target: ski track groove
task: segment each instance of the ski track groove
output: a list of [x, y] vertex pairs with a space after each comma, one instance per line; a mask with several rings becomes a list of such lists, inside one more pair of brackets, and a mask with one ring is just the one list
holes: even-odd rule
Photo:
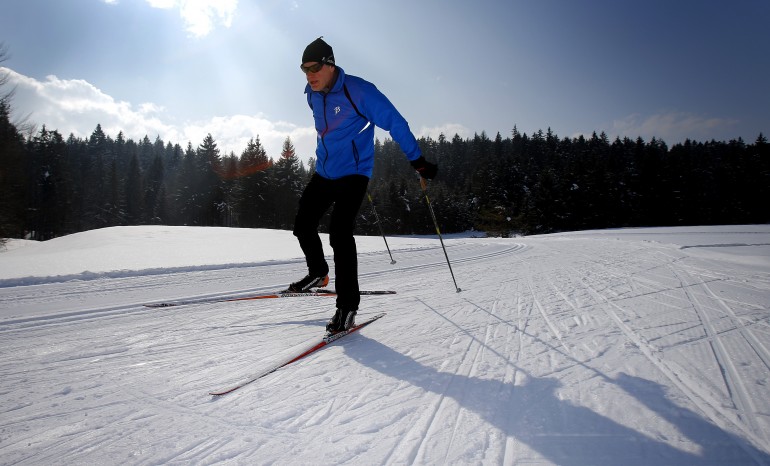
[[[450, 438], [445, 455], [445, 461], [452, 452], [452, 446], [455, 442], [465, 411], [462, 407], [461, 399], [456, 400], [458, 407], [449, 407], [452, 402], [451, 392], [458, 392], [456, 387], [458, 376], [462, 376], [463, 384], [467, 384], [468, 380], [474, 375], [478, 365], [479, 358], [483, 355], [483, 351], [489, 342], [489, 331], [492, 318], [501, 319], [492, 313], [486, 324], [484, 342], [480, 343], [471, 332], [477, 328], [459, 325], [455, 322], [465, 312], [461, 306], [451, 307], [440, 313], [431, 307], [426, 305], [432, 311], [438, 313], [442, 319], [458, 329], [442, 343], [451, 346], [460, 337], [468, 338], [468, 342], [452, 375], [441, 389], [440, 394], [429, 410], [431, 414], [427, 422], [414, 424], [399, 440], [393, 447], [382, 463], [387, 464], [395, 463], [420, 464], [430, 448], [427, 442], [431, 439], [431, 432], [442, 429], [445, 424], [438, 421], [446, 417], [445, 413], [451, 409], [456, 410]], [[493, 301], [493, 311], [498, 302], [502, 290], [498, 290], [498, 294]], [[410, 447], [406, 444], [413, 438], [419, 438], [417, 444]], [[509, 248], [508, 253], [520, 250], [519, 248]], [[396, 453], [403, 459], [393, 460]], [[472, 360], [468, 363], [470, 353], [473, 353]], [[447, 354], [453, 354], [450, 349]], [[471, 351], [476, 346], [475, 352]], [[463, 393], [461, 388], [458, 393]]]
[[[744, 319], [736, 314], [734, 310], [727, 304], [725, 300], [718, 296], [705, 281], [700, 280], [700, 285], [711, 298], [720, 305], [726, 314], [736, 324], [733, 330], [737, 330], [764, 364], [765, 368], [770, 370], [770, 352], [755, 335], [751, 328], [745, 326], [745, 321], [750, 319]], [[755, 324], [756, 322], [750, 320], [750, 324]]]
[[[118, 305], [66, 312], [52, 312], [51, 314], [24, 318], [13, 318], [0, 322], [0, 333], [48, 325], [67, 325], [75, 322], [95, 320], [114, 316], [118, 317], [131, 313], [153, 313], [172, 312], [172, 308], [147, 308], [143, 305], [148, 302], [224, 298], [272, 292], [281, 289], [284, 285], [279, 284], [211, 293], [168, 297], [160, 299], [138, 302], [132, 302]], [[370, 277], [381, 277], [385, 275], [402, 274], [407, 271], [442, 268], [446, 267], [446, 262], [437, 261], [435, 262], [399, 267], [360, 273], [358, 279], [363, 280]], [[516, 243], [493, 251], [457, 259], [452, 262], [459, 263], [472, 262], [504, 256], [513, 253], [518, 253], [528, 249], [526, 245]], [[85, 294], [93, 294], [93, 283], [87, 282], [66, 293], [74, 297]], [[154, 276], [151, 284], [131, 285], [135, 289], [140, 286], [163, 289], [168, 287], [168, 283], [158, 276]], [[451, 252], [455, 248], [459, 251], [475, 251], [478, 247], [472, 246], [450, 246], [446, 248]], [[185, 309], [193, 309], [197, 306], [209, 306], [220, 303], [202, 303], [185, 305]], [[407, 251], [412, 254], [416, 251], [427, 253], [437, 248], [435, 247]], [[190, 274], [175, 272], [159, 276], [167, 279], [171, 276]], [[118, 279], [136, 281], [143, 277], [130, 277]], [[99, 294], [108, 294], [108, 290], [100, 290]], [[39, 299], [38, 295], [29, 299]], [[255, 266], [248, 266], [249, 270]], [[366, 257], [367, 253], [360, 255]], [[29, 285], [36, 287], [41, 285]], [[57, 297], [62, 293], [56, 293]]]
[[[728, 391], [728, 395], [733, 402], [738, 415], [747, 424], [753, 434], [759, 436], [766, 443], [767, 438], [757, 421], [755, 414], [757, 410], [741, 376], [734, 364], [733, 360], [722, 338], [722, 334], [717, 331], [708, 312], [693, 291], [692, 287], [698, 285], [702, 288], [706, 288], [705, 284], [701, 279], [700, 284], [693, 284], [683, 276], [684, 272], [680, 272], [672, 268], [672, 273], [681, 281], [683, 290], [687, 295], [707, 334], [710, 338], [709, 343], [723, 378], [724, 384]], [[751, 345], [745, 334], [741, 333], [747, 343]]]
[[[499, 304], [501, 295], [504, 288], [499, 288], [497, 294], [492, 303], [489, 316], [485, 330], [485, 335], [483, 343], [479, 344], [474, 338], [472, 341], [477, 347], [467, 374], [464, 374], [463, 381], [463, 387], [468, 384], [469, 379], [477, 377], [479, 364], [484, 355], [485, 351], [489, 346], [491, 336], [494, 332], [494, 328], [492, 324], [492, 320], [499, 317], [496, 316], [496, 309]], [[448, 464], [452, 463], [449, 456], [456, 439], [461, 426], [461, 421], [465, 415], [465, 408], [459, 407], [458, 411], [449, 441], [445, 453], [444, 464]], [[467, 394], [467, 390], [460, 390], [461, 395], [457, 402], [461, 407], [464, 396]], [[462, 362], [467, 361], [467, 353]]]
[[[436, 428], [441, 429], [437, 420], [444, 411], [448, 409], [446, 406], [450, 401], [448, 401], [448, 393], [456, 380], [456, 376], [459, 375], [469, 352], [474, 343], [474, 339], [469, 339], [468, 343], [463, 352], [460, 363], [456, 365], [453, 376], [448, 378], [441, 390], [440, 396], [435, 404], [430, 417], [417, 445], [413, 450], [413, 454], [411, 454], [409, 463], [413, 464], [418, 463], [422, 463], [422, 459], [426, 454], [425, 450], [428, 448], [426, 442], [431, 439], [430, 433], [435, 431]], [[458, 425], [455, 421], [454, 428]]]
[[[474, 337], [470, 337], [452, 377], [448, 379], [446, 385], [442, 388], [439, 400], [433, 413], [413, 459], [418, 463], [425, 463], [426, 450], [430, 448], [427, 442], [436, 435], [436, 430], [440, 430], [449, 423], [437, 421], [446, 418], [445, 411], [454, 410], [454, 420], [446, 453], [447, 457], [452, 450], [452, 445], [457, 434], [463, 413], [463, 409], [457, 406], [450, 406], [454, 399], [449, 392], [466, 393], [461, 387], [455, 387], [459, 383], [466, 385], [469, 378], [473, 376], [475, 366], [480, 353], [483, 349], [483, 345], [479, 345]], [[473, 353], [472, 361], [468, 364], [469, 357], [475, 345], [476, 349]], [[462, 398], [458, 398], [456, 402], [461, 405]], [[458, 376], [462, 376], [462, 383], [458, 381]]]
[[533, 303], [536, 308], [543, 319], [548, 328], [552, 334], [563, 348], [569, 353], [571, 352], [564, 342], [561, 334], [553, 323], [542, 305], [539, 300], [536, 296], [533, 288], [532, 281], [531, 277], [528, 277], [529, 282], [528, 285], [533, 298]]
[[[515, 318], [515, 324], [511, 325], [509, 320], [505, 326], [505, 344], [502, 355], [507, 356], [504, 375], [500, 388], [501, 392], [507, 392], [510, 397], [515, 389], [516, 375], [519, 370], [519, 362], [523, 349], [522, 333], [520, 330], [524, 325], [525, 318], [522, 314], [521, 283], [516, 282], [516, 292], [511, 293], [509, 284], [502, 285], [498, 296], [492, 309], [494, 317], [504, 320], [496, 315], [497, 304], [499, 303], [499, 296], [515, 296], [515, 315], [507, 316], [511, 319]], [[502, 426], [502, 450], [499, 454], [498, 460], [505, 464], [513, 464], [514, 439], [511, 435], [511, 418], [499, 411], [495, 417], [495, 425]], [[504, 398], [507, 393], [498, 393], [497, 397]]]
[[[526, 329], [529, 318], [529, 313], [523, 316], [522, 311], [523, 306], [522, 300], [521, 284], [518, 282], [516, 296], [516, 326], [512, 327], [508, 325], [508, 334], [507, 343], [512, 343], [515, 348], [511, 354], [513, 360], [512, 364], [507, 365], [504, 382], [511, 384], [511, 392], [515, 392], [516, 377], [519, 371], [520, 358], [523, 352], [523, 335]], [[506, 416], [500, 411], [497, 416], [498, 421], [496, 424], [505, 426], [505, 436], [503, 450], [501, 456], [503, 465], [513, 464], [514, 460], [515, 440], [512, 434], [512, 417]], [[500, 422], [501, 416], [505, 421]], [[510, 354], [507, 350], [505, 354]]]
[[[715, 399], [709, 394], [697, 389], [697, 382], [688, 380], [687, 371], [674, 368], [664, 361], [658, 349], [651, 345], [622, 320], [615, 310], [626, 313], [624, 309], [594, 288], [586, 279], [582, 277], [581, 282], [604, 304], [603, 309], [619, 329], [662, 374], [668, 379], [684, 394], [708, 417], [717, 425], [729, 431], [727, 426], [731, 426], [753, 440], [758, 445], [765, 443], [755, 433], [748, 429]], [[576, 276], [580, 276], [579, 271], [575, 270]]]

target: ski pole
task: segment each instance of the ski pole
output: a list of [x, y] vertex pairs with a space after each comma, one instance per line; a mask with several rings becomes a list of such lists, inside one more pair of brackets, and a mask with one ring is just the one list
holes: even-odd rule
[[387, 242], [381, 222], [374, 205], [371, 195], [367, 191], [367, 196], [371, 205], [375, 218], [380, 230], [382, 236], [391, 259], [391, 264], [395, 264], [397, 262], [393, 258], [392, 254]]
[[425, 178], [420, 177], [420, 181], [430, 213], [434, 223], [435, 228], [441, 244], [449, 269], [451, 275], [457, 292], [461, 292], [461, 289], [457, 285], [456, 279], [452, 270], [450, 261], [441, 235], [436, 217], [427, 193], [427, 186]]

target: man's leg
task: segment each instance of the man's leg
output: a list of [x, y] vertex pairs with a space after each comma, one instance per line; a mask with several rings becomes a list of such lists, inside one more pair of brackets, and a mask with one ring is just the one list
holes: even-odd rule
[[305, 256], [309, 274], [313, 276], [322, 276], [328, 274], [329, 268], [324, 256], [323, 247], [318, 232], [319, 221], [332, 204], [333, 197], [329, 187], [330, 182], [315, 174], [306, 187], [300, 199], [297, 213], [295, 219], [293, 234], [297, 237], [301, 248]]
[[361, 175], [354, 175], [334, 180], [335, 185], [334, 194], [335, 202], [330, 221], [330, 242], [334, 252], [335, 274], [335, 286], [337, 293], [337, 307], [346, 311], [357, 311], [360, 300], [357, 261], [357, 250], [353, 234], [357, 215], [367, 189], [369, 178]]

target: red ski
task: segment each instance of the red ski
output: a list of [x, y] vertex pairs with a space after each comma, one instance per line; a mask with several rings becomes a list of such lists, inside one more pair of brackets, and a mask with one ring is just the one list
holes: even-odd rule
[[[292, 292], [284, 291], [262, 294], [242, 296], [231, 296], [183, 300], [144, 304], [145, 307], [156, 308], [170, 307], [197, 304], [216, 303], [231, 302], [253, 300], [296, 297], [329, 296], [336, 296], [336, 291], [327, 289], [315, 289], [315, 290], [304, 292]], [[361, 290], [359, 295], [377, 295], [396, 294], [396, 291], [384, 290]]]
[[385, 313], [381, 313], [357, 325], [346, 331], [326, 335], [318, 342], [313, 344], [294, 356], [267, 369], [235, 385], [228, 388], [209, 392], [210, 395], [217, 396], [221, 396], [233, 392], [266, 376], [315, 352], [335, 341], [345, 336], [355, 332], [377, 320], [385, 316]]

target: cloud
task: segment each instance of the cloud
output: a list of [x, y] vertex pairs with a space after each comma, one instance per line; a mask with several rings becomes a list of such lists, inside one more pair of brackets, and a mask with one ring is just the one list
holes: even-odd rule
[[251, 138], [259, 136], [260, 142], [266, 150], [269, 156], [275, 159], [279, 157], [285, 138], [290, 138], [298, 156], [303, 160], [315, 155], [316, 132], [313, 127], [302, 127], [286, 122], [274, 122], [267, 119], [262, 115], [233, 115], [231, 116], [219, 116], [203, 121], [187, 123], [181, 130], [183, 139], [193, 141], [202, 141], [207, 134], [212, 134], [223, 154], [229, 154], [232, 150], [238, 157]]
[[683, 142], [687, 139], [701, 141], [722, 138], [728, 139], [730, 131], [734, 130], [739, 121], [735, 119], [708, 117], [685, 112], [670, 111], [644, 117], [638, 114], [633, 114], [614, 121], [611, 126], [615, 135], [632, 138], [641, 137], [646, 140], [650, 140], [654, 137], [663, 140], [670, 145]]
[[239, 156], [251, 138], [259, 138], [269, 157], [279, 157], [285, 137], [290, 137], [298, 156], [304, 160], [313, 155], [316, 141], [316, 133], [314, 127], [302, 127], [286, 122], [273, 122], [263, 115], [246, 115], [216, 116], [209, 119], [175, 123], [162, 106], [148, 102], [133, 105], [128, 102], [116, 100], [85, 80], [66, 80], [50, 75], [41, 81], [25, 76], [7, 68], [0, 67], [0, 73], [8, 73], [8, 86], [16, 89], [11, 108], [15, 114], [28, 116], [27, 121], [38, 125], [38, 131], [44, 124], [48, 130], [56, 130], [66, 138], [70, 133], [80, 138], [88, 138], [99, 123], [106, 134], [114, 138], [122, 131], [125, 137], [137, 141], [147, 136], [153, 139], [158, 136], [166, 143], [179, 144], [185, 148], [189, 141], [196, 148], [209, 133], [213, 136], [222, 154], [226, 155], [232, 152]]
[[213, 30], [214, 26], [217, 21], [227, 28], [231, 26], [234, 15], [237, 8], [238, 0], [146, 0], [149, 5], [154, 8], [165, 9], [178, 9], [180, 14], [186, 25], [186, 29], [193, 37], [203, 37], [209, 34]]
[[[239, 157], [249, 140], [258, 137], [268, 156], [277, 160], [286, 137], [290, 138], [300, 159], [306, 162], [314, 156], [317, 135], [314, 126], [301, 126], [285, 121], [273, 121], [263, 114], [215, 116], [206, 119], [190, 120], [179, 123], [165, 108], [152, 102], [132, 103], [115, 99], [87, 81], [79, 79], [61, 79], [51, 74], [41, 81], [18, 73], [8, 68], [0, 67], [0, 73], [8, 73], [10, 88], [16, 88], [11, 110], [16, 115], [23, 115], [40, 130], [43, 124], [49, 130], [56, 130], [66, 138], [71, 134], [79, 138], [88, 138], [99, 123], [106, 135], [115, 138], [121, 131], [126, 139], [132, 139], [137, 142], [146, 136], [153, 140], [159, 136], [165, 143], [180, 144], [184, 149], [189, 141], [196, 148], [208, 134], [212, 135], [223, 156], [232, 153]], [[436, 141], [441, 133], [450, 140], [457, 134], [464, 138], [472, 137], [474, 132], [456, 122], [433, 127], [422, 127], [414, 133], [418, 137], [430, 137]], [[385, 131], [377, 129], [376, 136], [381, 140], [390, 137]]]
[[463, 139], [472, 137], [473, 133], [472, 131], [460, 124], [454, 123], [447, 123], [443, 125], [434, 127], [422, 127], [414, 134], [418, 137], [429, 137], [435, 140], [442, 134], [450, 141], [457, 133]]

